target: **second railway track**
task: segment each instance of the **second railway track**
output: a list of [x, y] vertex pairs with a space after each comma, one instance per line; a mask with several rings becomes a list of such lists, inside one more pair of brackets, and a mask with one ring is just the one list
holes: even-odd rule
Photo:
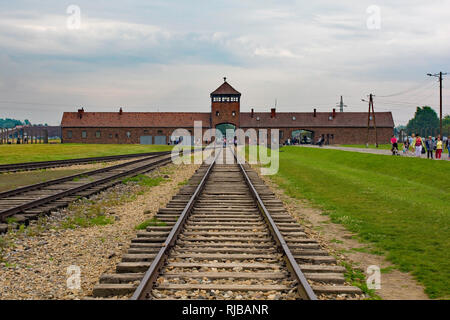
[[343, 274], [346, 269], [337, 265], [335, 259], [322, 250], [316, 241], [308, 238], [303, 229], [286, 211], [283, 205], [250, 167], [240, 163], [222, 165], [214, 162], [210, 165], [204, 164], [191, 179], [189, 185], [182, 188], [164, 209], [160, 209], [156, 217], [159, 223], [138, 234], [116, 268], [117, 274], [104, 274], [93, 290], [94, 297], [106, 297], [133, 294], [132, 299], [314, 299], [318, 296], [333, 298], [337, 294], [353, 295], [362, 293], [359, 289], [345, 284]]
[[[89, 196], [121, 182], [123, 178], [147, 172], [161, 166], [171, 162], [171, 156], [169, 151], [161, 154], [152, 155], [125, 163], [86, 172], [79, 174], [19, 188], [12, 190], [0, 193], [0, 223], [5, 221], [10, 217], [14, 218], [14, 222], [25, 223], [31, 219], [36, 219], [38, 216], [67, 205], [73, 201], [83, 197]], [[4, 224], [0, 231], [6, 231], [7, 227]]]
[[21, 171], [38, 170], [50, 168], [69, 166], [76, 165], [94, 163], [103, 162], [107, 162], [130, 159], [135, 158], [152, 156], [166, 154], [169, 152], [164, 151], [162, 152], [142, 153], [138, 154], [131, 154], [96, 157], [84, 158], [72, 159], [60, 160], [46, 161], [32, 162], [9, 164], [0, 164], [0, 173], [8, 173]]

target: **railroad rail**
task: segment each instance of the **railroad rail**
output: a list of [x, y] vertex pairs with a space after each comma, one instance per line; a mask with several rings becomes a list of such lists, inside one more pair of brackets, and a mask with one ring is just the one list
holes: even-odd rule
[[[94, 194], [121, 182], [123, 178], [147, 172], [171, 162], [171, 157], [170, 152], [165, 152], [138, 159], [133, 161], [73, 175], [0, 193], [0, 221], [4, 221], [9, 217], [13, 217], [15, 221], [22, 223], [31, 219], [35, 219], [40, 215], [65, 206], [74, 200]], [[6, 231], [3, 226], [0, 231]]]
[[0, 173], [14, 172], [31, 170], [35, 170], [67, 166], [100, 162], [109, 162], [127, 159], [152, 156], [153, 155], [166, 154], [168, 153], [164, 151], [162, 152], [140, 153], [134, 154], [116, 155], [112, 156], [94, 157], [73, 159], [59, 160], [50, 161], [32, 162], [21, 163], [11, 164], [6, 164], [0, 165]]
[[308, 238], [303, 229], [286, 211], [283, 205], [250, 167], [238, 161], [234, 164], [218, 164], [217, 159], [223, 153], [218, 152], [211, 164], [203, 164], [190, 180], [168, 204], [165, 208], [159, 210], [156, 216], [156, 223], [138, 234], [116, 268], [116, 274], [104, 274], [93, 290], [93, 296], [99, 298], [132, 294], [132, 300], [145, 299], [303, 299], [316, 300], [318, 295], [329, 297], [338, 294], [361, 294], [360, 288], [345, 285], [344, 276], [345, 268], [336, 265], [336, 260], [323, 251], [315, 240]]

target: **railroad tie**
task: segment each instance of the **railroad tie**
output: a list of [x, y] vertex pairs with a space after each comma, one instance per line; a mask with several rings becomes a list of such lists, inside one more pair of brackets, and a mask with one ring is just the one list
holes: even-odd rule
[[[145, 274], [157, 264], [151, 266], [159, 252], [166, 252], [164, 263], [159, 268], [155, 268], [155, 280], [147, 290], [146, 299], [233, 299], [237, 298], [282, 299], [300, 299], [300, 284], [292, 274], [283, 252], [277, 244], [265, 219], [261, 213], [242, 172], [238, 164], [215, 164], [210, 167], [204, 163], [200, 168], [164, 208], [160, 208], [155, 218], [164, 222], [164, 226], [150, 226], [144, 231], [139, 231], [131, 243], [127, 253], [123, 255], [122, 260], [116, 267], [116, 273], [102, 275], [93, 291], [93, 296], [99, 298], [136, 294], [146, 286], [146, 282], [141, 283]], [[336, 259], [323, 250], [317, 242], [306, 235], [302, 226], [295, 221], [284, 208], [283, 204], [248, 165], [244, 165], [245, 171], [258, 193], [289, 248], [296, 266], [300, 268], [314, 294], [333, 300], [337, 294], [353, 295], [362, 293], [360, 289], [346, 284], [344, 276], [345, 268], [336, 264]], [[173, 227], [180, 222], [180, 231], [172, 246], [166, 249], [162, 246]], [[202, 179], [207, 179], [193, 202], [190, 212], [186, 207]], [[183, 213], [186, 220], [178, 221]], [[210, 174], [203, 178], [206, 173]]]

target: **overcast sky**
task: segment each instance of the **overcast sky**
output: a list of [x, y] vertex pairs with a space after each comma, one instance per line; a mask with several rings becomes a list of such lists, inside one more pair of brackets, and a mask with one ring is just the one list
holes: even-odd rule
[[[411, 0], [377, 1], [353, 0], [344, 1], [258, 0], [195, 0], [73, 1], [0, 1], [0, 117], [27, 118], [33, 123], [60, 124], [62, 111], [75, 111], [81, 105], [88, 111], [116, 111], [123, 105], [125, 111], [191, 111], [210, 112], [209, 93], [221, 84], [224, 76], [242, 94], [241, 111], [269, 111], [277, 98], [277, 111], [284, 111], [330, 111], [343, 95], [347, 111], [367, 111], [367, 104], [360, 100], [370, 93], [375, 93], [375, 111], [392, 111], [396, 125], [405, 123], [413, 116], [416, 105], [431, 105], [438, 112], [439, 94], [437, 79], [425, 76], [429, 72], [450, 71], [450, 1], [419, 1]], [[450, 75], [444, 82], [444, 114], [450, 113]], [[67, 13], [69, 5], [76, 5], [80, 10], [80, 25], [73, 10]]]

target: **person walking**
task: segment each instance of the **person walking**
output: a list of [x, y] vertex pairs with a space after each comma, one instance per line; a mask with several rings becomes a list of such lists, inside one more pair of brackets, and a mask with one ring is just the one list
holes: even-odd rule
[[397, 141], [398, 141], [396, 137], [394, 136], [396, 135], [392, 135], [391, 139], [390, 141], [392, 146], [391, 151], [392, 151], [392, 155], [397, 155], [398, 153], [398, 145]]
[[430, 156], [432, 160], [433, 159], [434, 141], [433, 141], [431, 136], [429, 136], [425, 143], [427, 153], [427, 157], [429, 160]]
[[403, 146], [403, 153], [406, 154], [407, 154], [407, 153], [409, 149], [409, 139], [406, 139]]
[[447, 143], [446, 146], [447, 144], [448, 157], [450, 160], [450, 137], [448, 137], [447, 139]]
[[422, 149], [422, 138], [421, 140], [420, 135], [417, 135], [415, 139], [415, 145], [414, 143], [415, 149], [415, 153], [416, 157], [421, 157]]
[[416, 139], [415, 134], [413, 133], [410, 138], [410, 144], [411, 150], [413, 153], [415, 149], [415, 145]]
[[436, 146], [436, 159], [441, 159], [442, 150], [443, 148], [443, 143], [439, 136], [437, 139]]

